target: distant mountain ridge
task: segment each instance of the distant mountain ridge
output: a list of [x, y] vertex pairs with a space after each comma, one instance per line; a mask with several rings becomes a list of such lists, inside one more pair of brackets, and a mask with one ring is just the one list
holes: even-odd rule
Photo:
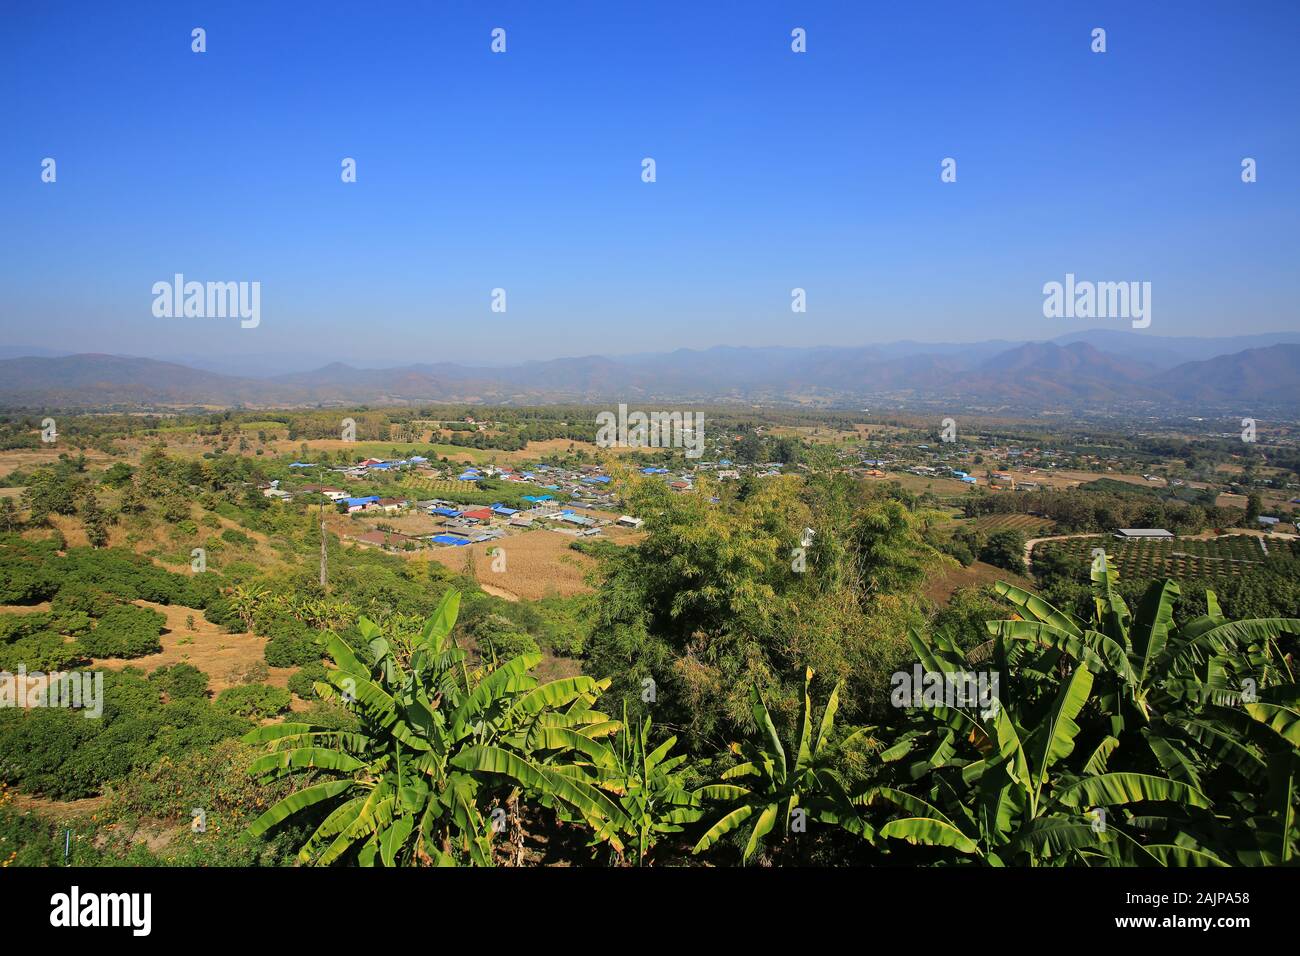
[[[227, 375], [168, 361], [97, 354], [22, 357], [0, 360], [0, 403], [13, 408], [193, 405], [286, 406], [324, 404], [626, 402], [653, 401], [672, 403], [715, 401], [841, 404], [872, 400], [902, 405], [948, 401], [1025, 410], [1145, 403], [1168, 406], [1257, 403], [1300, 410], [1300, 334], [1164, 340], [1101, 329], [1093, 335], [1069, 335], [1069, 341], [956, 345], [905, 343], [860, 347], [752, 348], [726, 346], [624, 357], [584, 356], [485, 368], [440, 361], [373, 370], [336, 362], [312, 370], [261, 378]], [[1236, 344], [1262, 343], [1230, 352], [1216, 352], [1212, 343]]]

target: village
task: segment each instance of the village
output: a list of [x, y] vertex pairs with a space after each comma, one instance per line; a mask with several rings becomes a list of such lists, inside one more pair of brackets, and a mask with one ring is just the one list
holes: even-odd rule
[[[546, 530], [568, 535], [577, 540], [639, 531], [644, 521], [640, 517], [619, 513], [612, 477], [602, 465], [586, 464], [570, 468], [540, 463], [524, 468], [491, 465], [452, 467], [415, 455], [399, 459], [366, 458], [344, 467], [296, 460], [288, 466], [294, 474], [314, 479], [302, 484], [292, 479], [265, 481], [258, 486], [263, 496], [277, 502], [331, 503], [334, 514], [351, 518], [341, 536], [360, 545], [407, 552], [427, 548], [455, 548], [494, 541], [529, 531]], [[779, 462], [750, 467], [725, 459], [675, 469], [649, 465], [636, 470], [642, 475], [664, 481], [675, 493], [694, 492], [699, 475], [707, 474], [720, 481], [739, 480], [744, 472], [767, 478], [782, 473]], [[346, 485], [381, 485], [388, 493], [362, 493]], [[485, 495], [501, 499], [484, 502]]]

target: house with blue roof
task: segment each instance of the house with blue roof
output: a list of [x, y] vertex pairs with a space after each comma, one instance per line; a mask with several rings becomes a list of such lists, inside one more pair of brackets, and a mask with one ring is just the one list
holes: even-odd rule
[[363, 497], [352, 497], [342, 499], [342, 503], [346, 506], [347, 513], [353, 513], [366, 510], [372, 510], [378, 508], [379, 496], [365, 496]]

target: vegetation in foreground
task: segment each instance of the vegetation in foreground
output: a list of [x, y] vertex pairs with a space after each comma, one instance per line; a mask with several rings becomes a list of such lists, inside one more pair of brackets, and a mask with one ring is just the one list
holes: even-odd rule
[[[1274, 865], [1292, 862], [1300, 848], [1300, 698], [1292, 663], [1300, 619], [1228, 621], [1208, 593], [1209, 612], [1179, 627], [1171, 613], [1180, 590], [1172, 580], [1152, 585], [1134, 611], [1123, 601], [1103, 560], [1093, 573], [1094, 615], [1083, 621], [1023, 590], [999, 587], [1017, 616], [988, 624], [990, 640], [964, 653], [947, 633], [909, 637], [921, 672], [940, 680], [990, 669], [1000, 677], [998, 695], [980, 706], [927, 699], [901, 709], [886, 726], [837, 729], [838, 685], [816, 716], [806, 671], [803, 707], [795, 735], [786, 740], [756, 687], [748, 691], [755, 732], [720, 756], [717, 780], [690, 789], [665, 761], [672, 738], [647, 753], [649, 727], [632, 728], [593, 709], [607, 684], [585, 677], [540, 684], [526, 673], [538, 660], [530, 654], [468, 670], [462, 653], [447, 644], [458, 600], [451, 594], [419, 633], [395, 645], [371, 627], [373, 659], [366, 664], [337, 639], [325, 639], [335, 663], [328, 682], [361, 721], [357, 731], [320, 730], [292, 723], [255, 730], [244, 739], [270, 748], [249, 770], [270, 780], [296, 775], [312, 781], [259, 816], [249, 831], [260, 836], [291, 816], [313, 813], [320, 821], [298, 854], [301, 862], [393, 865], [519, 862], [524, 804], [557, 827], [577, 828], [592, 845], [609, 847], [613, 861], [648, 862], [662, 841], [661, 861], [687, 857], [680, 835], [705, 822], [689, 853], [718, 861], [804, 862], [837, 852], [863, 863], [1026, 865]], [[628, 732], [633, 752], [644, 754], [640, 774], [628, 774]]]

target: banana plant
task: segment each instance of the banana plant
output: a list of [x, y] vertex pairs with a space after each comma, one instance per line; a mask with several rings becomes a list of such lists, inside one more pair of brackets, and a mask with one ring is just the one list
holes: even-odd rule
[[[604, 768], [594, 763], [590, 766], [600, 788], [614, 795], [627, 822], [621, 829], [627, 840], [627, 856], [634, 866], [650, 865], [654, 848], [664, 835], [682, 833], [686, 825], [698, 821], [704, 814], [702, 799], [687, 789], [683, 774], [677, 770], [687, 759], [686, 755], [669, 756], [678, 738], [672, 736], [652, 747], [652, 722], [648, 716], [634, 732], [628, 723], [627, 706], [625, 701], [622, 718], [623, 731], [616, 745], [609, 749], [611, 760]], [[607, 842], [600, 833], [593, 842]]]
[[[1087, 749], [1078, 746], [1082, 728], [1077, 718], [1092, 701], [1093, 675], [1086, 664], [1079, 664], [1054, 683], [1055, 661], [1021, 659], [1024, 681], [1000, 674], [998, 703], [979, 712], [943, 706], [917, 708], [909, 713], [914, 727], [881, 756], [886, 763], [897, 763], [913, 753], [922, 759], [898, 767], [896, 786], [877, 786], [855, 800], [863, 807], [890, 807], [894, 813], [878, 830], [879, 837], [947, 849], [973, 861], [995, 866], [1083, 864], [1139, 858], [1153, 866], [1162, 850], [1143, 850], [1115, 809], [1149, 801], [1183, 814], [1190, 808], [1210, 808], [1210, 799], [1196, 788], [1162, 775], [1109, 770], [1108, 761], [1118, 741], [1104, 734]], [[926, 670], [948, 675], [973, 669], [954, 645], [932, 647], [914, 633], [910, 637]], [[1172, 847], [1167, 852], [1184, 858], [1186, 848]], [[993, 659], [1005, 659], [1004, 649], [997, 647]]]
[[[300, 862], [324, 865], [347, 860], [363, 865], [492, 865], [492, 836], [504, 830], [503, 810], [484, 812], [495, 793], [517, 789], [543, 805], [563, 808], [595, 829], [608, 830], [625, 823], [623, 811], [605, 793], [566, 769], [591, 741], [582, 734], [601, 724], [607, 733], [618, 727], [590, 708], [606, 683], [581, 676], [541, 684], [527, 673], [540, 662], [540, 654], [525, 654], [493, 667], [469, 668], [465, 652], [450, 639], [458, 611], [460, 593], [449, 592], [415, 638], [402, 642], [404, 653], [399, 656], [381, 629], [364, 617], [357, 623], [375, 663], [366, 665], [340, 637], [327, 631], [320, 640], [333, 665], [315, 689], [324, 698], [339, 701], [360, 719], [357, 731], [326, 730], [295, 722], [254, 729], [245, 740], [266, 745], [268, 752], [253, 763], [249, 772], [263, 778], [309, 777], [309, 785], [278, 802], [251, 824], [250, 832], [258, 836], [290, 817], [309, 811], [320, 821], [299, 852]], [[610, 842], [622, 848], [615, 833]]]
[[944, 634], [927, 641], [912, 633], [912, 646], [927, 671], [949, 674], [982, 666], [995, 668], [1000, 678], [1000, 705], [983, 715], [962, 708], [932, 707], [909, 712], [898, 740], [881, 758], [896, 765], [893, 786], [877, 788], [859, 801], [865, 806], [889, 805], [907, 813], [880, 826], [879, 835], [954, 850], [964, 858], [992, 864], [1115, 863], [1145, 865], [1216, 865], [1288, 862], [1296, 857], [1296, 775], [1300, 722], [1294, 678], [1279, 642], [1300, 634], [1300, 621], [1281, 619], [1231, 622], [1224, 618], [1212, 592], [1207, 593], [1207, 614], [1177, 628], [1172, 611], [1180, 590], [1173, 581], [1155, 583], [1132, 614], [1114, 587], [1116, 578], [1102, 557], [1093, 567], [1094, 615], [1087, 624], [1023, 590], [999, 583], [998, 590], [1023, 617], [988, 624], [993, 641], [967, 656]]
[[[759, 733], [754, 741], [731, 744], [731, 751], [741, 757], [743, 761], [722, 773], [720, 781], [695, 790], [697, 799], [723, 801], [730, 807], [700, 838], [691, 852], [698, 854], [719, 842], [723, 837], [751, 821], [741, 860], [747, 864], [766, 842], [784, 841], [793, 832], [801, 832], [809, 819], [839, 827], [871, 840], [871, 830], [861, 818], [840, 777], [829, 764], [829, 742], [833, 734], [841, 684], [833, 689], [824, 708], [815, 742], [812, 737], [813, 711], [810, 691], [813, 669], [805, 670], [803, 714], [792, 765], [760, 690], [751, 686], [751, 712]], [[862, 727], [849, 735], [844, 744], [866, 732]]]

